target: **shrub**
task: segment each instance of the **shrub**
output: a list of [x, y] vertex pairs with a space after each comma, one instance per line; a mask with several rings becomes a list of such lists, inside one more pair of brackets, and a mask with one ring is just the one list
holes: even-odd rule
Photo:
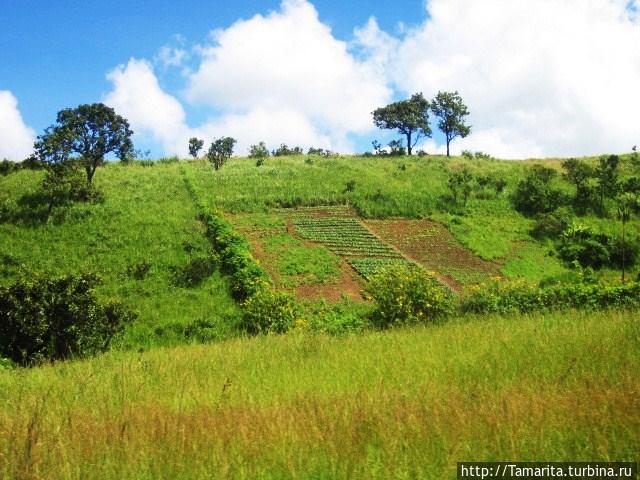
[[94, 288], [99, 282], [99, 278], [91, 274], [80, 274], [52, 278], [39, 275], [31, 275], [29, 279], [24, 278], [7, 287], [0, 287], [0, 357], [6, 357], [21, 365], [28, 365], [49, 360], [53, 360], [90, 355], [106, 350], [114, 336], [122, 331], [125, 324], [133, 320], [135, 315], [116, 303], [101, 304], [96, 298]]
[[200, 284], [210, 276], [215, 271], [218, 261], [217, 257], [211, 255], [204, 257], [195, 257], [190, 259], [189, 263], [182, 267], [172, 267], [173, 281], [176, 286], [188, 288], [196, 286]]
[[537, 239], [542, 239], [547, 238], [558, 239], [569, 226], [570, 216], [569, 212], [564, 208], [560, 208], [553, 212], [536, 214], [535, 223], [530, 232], [531, 236]]
[[297, 146], [290, 149], [286, 144], [282, 143], [276, 150], [272, 151], [272, 156], [284, 156], [301, 155], [304, 153], [301, 147]]
[[588, 227], [578, 224], [572, 224], [563, 232], [558, 250], [560, 258], [569, 264], [576, 262], [582, 267], [589, 267], [598, 269], [609, 264], [610, 258], [610, 249], [611, 237], [603, 233], [595, 233]]
[[547, 213], [551, 212], [560, 206], [563, 202], [563, 198], [562, 194], [559, 190], [552, 187], [552, 181], [557, 175], [556, 171], [552, 169], [538, 165], [534, 165], [524, 180], [519, 182], [511, 198], [514, 207], [517, 211], [526, 216], [533, 216], [540, 213]]
[[249, 151], [248, 157], [250, 158], [263, 159], [269, 156], [269, 151], [266, 146], [265, 142], [262, 141], [257, 144], [251, 145]]
[[640, 303], [640, 283], [636, 282], [613, 286], [596, 283], [578, 283], [558, 284], [542, 288], [533, 286], [520, 282], [507, 283], [495, 282], [474, 291], [461, 300], [460, 308], [463, 313], [472, 313], [487, 314], [496, 313], [501, 314], [524, 313], [573, 308], [589, 308], [596, 309], [608, 307], [637, 307]]
[[136, 280], [143, 280], [147, 275], [152, 265], [145, 260], [143, 261], [128, 265], [126, 269], [126, 274], [127, 276]]
[[624, 266], [628, 268], [634, 266], [637, 262], [640, 251], [640, 245], [637, 239], [633, 238], [626, 238], [623, 244], [621, 237], [617, 237], [612, 240], [610, 247], [610, 255], [609, 264], [614, 267], [621, 268]]
[[242, 321], [242, 329], [251, 334], [284, 333], [292, 327], [298, 315], [297, 305], [291, 296], [277, 291], [265, 284], [260, 287], [257, 291], [243, 302], [244, 315]]
[[10, 161], [6, 159], [3, 159], [0, 163], [0, 175], [5, 176], [15, 171], [19, 170], [19, 165], [14, 162]]
[[384, 328], [407, 323], [421, 323], [430, 322], [449, 313], [452, 308], [451, 295], [449, 291], [436, 280], [434, 276], [417, 267], [391, 266], [382, 270], [374, 276], [366, 288], [366, 292], [375, 302], [376, 306], [372, 314], [372, 322], [380, 328]]

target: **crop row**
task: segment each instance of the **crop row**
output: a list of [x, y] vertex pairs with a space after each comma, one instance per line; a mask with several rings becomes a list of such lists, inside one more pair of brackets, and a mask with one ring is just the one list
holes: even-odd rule
[[384, 243], [377, 237], [370, 232], [355, 219], [351, 218], [340, 218], [330, 217], [322, 218], [302, 217], [293, 220], [298, 232], [303, 238], [323, 244], [333, 252], [343, 256], [363, 256], [378, 257], [401, 258], [400, 254], [390, 246]]
[[416, 265], [406, 260], [397, 258], [392, 259], [374, 258], [349, 258], [348, 261], [355, 270], [366, 279], [369, 280], [383, 268], [392, 265]]

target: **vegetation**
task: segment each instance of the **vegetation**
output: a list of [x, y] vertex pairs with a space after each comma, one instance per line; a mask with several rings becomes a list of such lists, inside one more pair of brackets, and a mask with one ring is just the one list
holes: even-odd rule
[[41, 161], [51, 165], [67, 163], [71, 158], [86, 171], [87, 183], [91, 184], [97, 168], [104, 164], [105, 156], [113, 152], [122, 160], [128, 158], [133, 152], [132, 133], [128, 121], [116, 113], [112, 108], [100, 103], [81, 105], [74, 109], [69, 108], [58, 112], [56, 123], [46, 129], [44, 134], [39, 136], [34, 146], [37, 156]]
[[195, 159], [198, 157], [199, 151], [203, 148], [204, 144], [204, 140], [200, 139], [199, 140], [197, 137], [193, 137], [189, 139], [189, 144], [188, 146], [189, 150], [189, 154]]
[[431, 137], [431, 129], [429, 125], [429, 103], [421, 93], [415, 93], [410, 99], [392, 103], [386, 106], [378, 108], [372, 113], [374, 123], [378, 128], [396, 130], [406, 137], [407, 147], [407, 154], [411, 155], [412, 149], [421, 137]]
[[640, 446], [640, 410], [638, 400], [640, 362], [637, 311], [539, 313], [514, 317], [484, 316], [430, 326], [338, 337], [295, 331], [288, 335], [240, 339], [215, 345], [110, 353], [88, 361], [60, 363], [27, 371], [8, 369], [0, 372], [0, 477], [10, 479], [33, 477], [84, 479], [200, 478], [215, 474], [230, 478], [332, 478], [337, 479], [456, 478], [456, 462], [462, 458], [527, 460], [543, 458], [570, 461], [589, 461], [604, 457], [635, 462]]
[[465, 124], [464, 117], [468, 116], [469, 112], [467, 107], [463, 102], [457, 91], [453, 92], [446, 92], [440, 91], [433, 100], [430, 107], [432, 112], [438, 119], [438, 126], [445, 136], [446, 144], [446, 156], [450, 157], [450, 145], [451, 141], [458, 137], [465, 138], [471, 131], [471, 127]]
[[231, 158], [236, 140], [230, 137], [221, 137], [212, 143], [206, 155], [208, 160], [213, 166], [215, 170], [218, 170]]

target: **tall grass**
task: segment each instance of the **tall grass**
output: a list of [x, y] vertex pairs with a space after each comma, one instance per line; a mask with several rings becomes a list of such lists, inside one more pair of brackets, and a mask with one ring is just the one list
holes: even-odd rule
[[91, 360], [0, 372], [0, 478], [136, 479], [191, 478], [455, 478], [455, 462], [465, 460], [635, 460], [640, 449], [640, 323], [635, 312], [610, 311], [598, 313], [575, 312], [507, 318], [473, 318], [442, 325], [339, 338], [296, 332], [283, 336], [233, 340], [216, 345], [157, 349], [142, 353], [113, 352]]

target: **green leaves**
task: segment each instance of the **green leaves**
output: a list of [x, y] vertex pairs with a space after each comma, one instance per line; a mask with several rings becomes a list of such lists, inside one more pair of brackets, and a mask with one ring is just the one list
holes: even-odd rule
[[397, 129], [399, 132], [407, 137], [407, 151], [410, 156], [411, 150], [422, 136], [430, 137], [432, 132], [429, 123], [429, 103], [421, 93], [416, 93], [408, 100], [399, 101], [377, 109], [372, 113], [374, 123], [378, 128], [387, 129]]
[[230, 157], [231, 157], [236, 140], [230, 137], [221, 137], [212, 143], [207, 153], [207, 158], [212, 164], [216, 170], [219, 170]]

